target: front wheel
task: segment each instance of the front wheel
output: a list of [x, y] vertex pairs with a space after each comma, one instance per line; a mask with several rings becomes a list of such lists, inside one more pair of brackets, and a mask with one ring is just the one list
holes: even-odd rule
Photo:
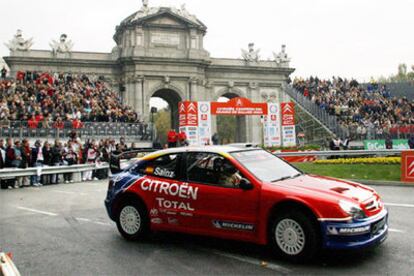
[[145, 207], [141, 204], [129, 201], [124, 203], [120, 206], [116, 221], [118, 230], [125, 239], [135, 241], [143, 238], [147, 234], [149, 230], [149, 226], [147, 213]]
[[271, 247], [280, 255], [292, 261], [305, 261], [315, 257], [320, 247], [320, 243], [319, 232], [313, 218], [303, 212], [294, 210], [286, 213], [276, 215], [273, 219], [270, 231], [270, 239]]

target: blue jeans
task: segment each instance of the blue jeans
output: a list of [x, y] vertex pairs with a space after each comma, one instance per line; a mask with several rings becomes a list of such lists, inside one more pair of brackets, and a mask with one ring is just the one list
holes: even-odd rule
[[[35, 175], [34, 175], [31, 177], [32, 185], [35, 184], [41, 183], [40, 182], [40, 178], [42, 178], [37, 174]], [[34, 167], [43, 167], [43, 162], [39, 162], [39, 161], [35, 163]]]

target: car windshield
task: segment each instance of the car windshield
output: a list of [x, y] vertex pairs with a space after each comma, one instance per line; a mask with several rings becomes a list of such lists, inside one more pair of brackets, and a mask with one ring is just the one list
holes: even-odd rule
[[232, 156], [237, 160], [248, 170], [253, 174], [260, 180], [266, 182], [276, 182], [287, 179], [296, 177], [301, 175], [302, 173], [286, 162], [277, 157], [270, 153], [264, 150], [252, 150], [248, 151], [243, 151], [231, 153]]

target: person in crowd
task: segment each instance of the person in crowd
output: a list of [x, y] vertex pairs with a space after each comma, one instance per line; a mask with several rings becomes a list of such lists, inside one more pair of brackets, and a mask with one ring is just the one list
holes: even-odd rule
[[[47, 141], [45, 141], [43, 145], [42, 151], [43, 155], [44, 163], [43, 161], [43, 166], [52, 166], [52, 151], [50, 143]], [[51, 184], [51, 175], [43, 175], [42, 178], [42, 184], [47, 185]]]
[[[35, 143], [34, 147], [32, 148], [31, 161], [31, 166], [37, 168], [39, 168], [43, 167], [43, 166], [45, 159], [43, 155], [43, 148], [41, 143], [38, 139]], [[41, 180], [40, 173], [41, 170], [38, 169], [38, 173], [37, 174], [32, 176], [32, 185], [36, 187], [42, 186]]]
[[[96, 146], [94, 141], [88, 142], [90, 141], [88, 141], [85, 147], [84, 153], [86, 162], [86, 164], [95, 164], [99, 156], [99, 153]], [[93, 178], [93, 171], [85, 171], [83, 175], [83, 181], [87, 181], [98, 180], [97, 178]], [[117, 145], [120, 147], [122, 147], [121, 143]]]
[[128, 147], [125, 141], [125, 139], [126, 138], [122, 137], [120, 139], [119, 145], [118, 143], [117, 148], [122, 152], [124, 152], [128, 150]]
[[[5, 168], [12, 168], [14, 167], [14, 163], [13, 165], [15, 158], [13, 141], [11, 138], [7, 138], [6, 142], [5, 155], [6, 153], [5, 160]], [[15, 187], [16, 179], [10, 179], [6, 180], [7, 185], [5, 186], [12, 188], [14, 188]]]
[[[29, 141], [28, 139], [23, 139], [22, 142], [21, 153], [22, 151], [22, 159], [20, 168], [24, 169], [29, 167], [31, 164], [31, 150], [30, 146]], [[30, 184], [29, 177], [26, 176], [22, 178], [22, 182], [23, 186], [30, 186]]]
[[[63, 160], [64, 164], [70, 166], [72, 165], [77, 164], [77, 154], [75, 150], [73, 148], [73, 143], [72, 141], [68, 141], [67, 146], [64, 148], [63, 153]], [[73, 173], [65, 173], [64, 175], [64, 179], [65, 183], [73, 183]]]
[[4, 65], [1, 71], [1, 79], [6, 79], [7, 73], [7, 69], [5, 67]]
[[414, 134], [411, 134], [409, 139], [408, 140], [408, 144], [410, 149], [414, 149]]
[[387, 136], [385, 140], [385, 145], [386, 149], [393, 149], [393, 142], [390, 136]]
[[330, 142], [330, 146], [329, 146], [331, 151], [339, 151], [340, 149], [341, 144], [341, 140], [337, 137], [334, 135], [331, 140]]
[[178, 133], [178, 142], [181, 147], [187, 146], [189, 145], [186, 134], [184, 131], [182, 131]]
[[[62, 143], [57, 139], [56, 138], [55, 143], [51, 150], [51, 162], [52, 166], [59, 166], [61, 165], [63, 160], [62, 157]], [[51, 178], [51, 184], [58, 184], [59, 182], [59, 174], [53, 174]]]
[[212, 137], [212, 141], [213, 145], [219, 145], [219, 135], [216, 133], [214, 133]]
[[349, 148], [350, 138], [348, 135], [342, 142], [341, 140], [341, 145], [343, 150], [348, 150]]
[[[23, 155], [22, 148], [20, 140], [15, 140], [14, 142], [14, 146], [12, 149], [13, 155], [8, 157], [10, 158], [8, 159], [12, 160], [12, 167], [17, 168], [21, 168], [22, 164]], [[14, 187], [15, 188], [21, 188], [23, 185], [23, 177], [17, 177], [16, 180]]]
[[[4, 144], [4, 140], [2, 139], [0, 139], [0, 170], [5, 168], [6, 153], [5, 151]], [[7, 189], [7, 184], [6, 180], [4, 180], [0, 179], [0, 188], [3, 189]]]
[[177, 144], [177, 134], [175, 130], [171, 129], [170, 130], [167, 135], [168, 148], [175, 148]]

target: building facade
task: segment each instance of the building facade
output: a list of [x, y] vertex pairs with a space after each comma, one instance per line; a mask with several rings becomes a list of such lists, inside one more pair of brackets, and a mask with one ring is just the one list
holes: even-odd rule
[[[259, 59], [258, 52], [254, 50], [253, 45], [249, 45], [249, 49], [242, 53], [243, 59], [223, 59], [211, 58], [203, 43], [207, 28], [201, 21], [187, 11], [184, 5], [179, 9], [168, 7], [149, 7], [147, 1], [144, 1], [142, 8], [121, 22], [116, 28], [114, 39], [116, 44], [111, 53], [78, 52], [70, 50], [72, 45], [63, 34], [60, 41], [51, 43], [52, 50], [36, 50], [11, 48], [10, 56], [4, 58], [10, 68], [12, 77], [18, 71], [69, 72], [73, 74], [85, 74], [103, 76], [114, 88], [118, 89], [125, 103], [133, 107], [144, 119], [149, 120], [151, 97], [159, 97], [168, 102], [172, 112], [172, 123], [174, 128], [178, 128], [178, 102], [183, 101], [216, 101], [221, 97], [233, 98], [239, 96], [248, 98], [254, 102], [279, 102], [288, 99], [282, 88], [294, 70], [291, 68], [283, 45], [280, 54], [275, 54], [274, 60], [263, 61]], [[262, 142], [262, 125], [259, 117], [238, 117], [238, 142]], [[213, 132], [217, 128], [213, 119]]]

